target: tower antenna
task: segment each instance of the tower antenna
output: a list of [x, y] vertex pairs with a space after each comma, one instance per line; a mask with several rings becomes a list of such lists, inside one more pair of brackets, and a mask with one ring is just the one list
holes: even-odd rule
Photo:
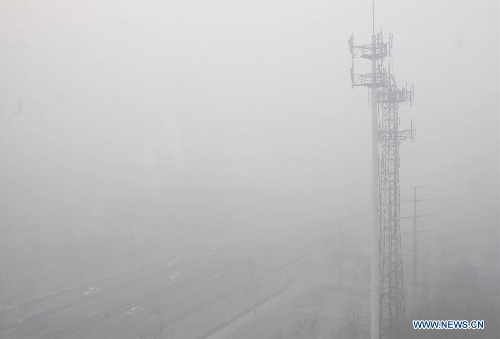
[[372, 0], [372, 36], [376, 35], [375, 34], [374, 31], [375, 33], [375, 10], [374, 1], [376, 0]]
[[372, 212], [371, 231], [372, 235], [371, 250], [371, 282], [370, 286], [371, 312], [370, 329], [371, 339], [395, 339], [401, 337], [401, 325], [405, 319], [403, 272], [400, 225], [399, 146], [406, 139], [413, 140], [414, 130], [399, 130], [399, 106], [407, 102], [411, 103], [413, 92], [406, 86], [401, 88], [397, 86], [389, 60], [385, 61], [392, 47], [392, 34], [388, 43], [383, 43], [382, 32], [375, 36], [375, 11], [374, 0], [372, 0], [372, 30], [371, 44], [355, 46], [353, 42], [353, 35], [349, 40], [349, 46], [352, 58], [360, 58], [371, 61], [371, 73], [354, 74], [354, 65], [351, 69], [351, 87], [364, 86], [371, 90], [372, 150]]

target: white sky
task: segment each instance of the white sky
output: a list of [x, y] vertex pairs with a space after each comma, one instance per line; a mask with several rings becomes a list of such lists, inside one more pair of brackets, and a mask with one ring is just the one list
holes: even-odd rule
[[[214, 225], [220, 223], [244, 225], [265, 220], [292, 220], [302, 218], [328, 223], [338, 212], [346, 211], [355, 218], [369, 211], [370, 165], [370, 116], [366, 90], [350, 88], [349, 70], [351, 63], [347, 40], [352, 32], [357, 43], [368, 43], [371, 32], [371, 1], [53, 1], [4, 1], [0, 2], [0, 158], [2, 217], [10, 225], [49, 223], [110, 222], [117, 205], [136, 206], [161, 206], [149, 217], [156, 222], [161, 218]], [[436, 201], [424, 207], [442, 232], [464, 226], [469, 211], [470, 169], [473, 163], [473, 215], [482, 218], [478, 229], [499, 232], [499, 4], [496, 0], [468, 1], [389, 1], [376, 1], [377, 28], [394, 34], [394, 67], [398, 83], [413, 82], [417, 90], [413, 108], [401, 108], [402, 128], [409, 127], [409, 118], [417, 120], [417, 142], [401, 146], [401, 185], [403, 198], [411, 198], [410, 185], [423, 185], [422, 194]], [[176, 212], [186, 203], [191, 212], [180, 216]], [[405, 205], [401, 214], [411, 213]]]

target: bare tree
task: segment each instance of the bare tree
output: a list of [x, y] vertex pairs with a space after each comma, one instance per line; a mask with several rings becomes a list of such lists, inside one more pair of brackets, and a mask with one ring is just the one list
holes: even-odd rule
[[283, 339], [282, 326], [280, 323], [279, 331], [276, 333], [275, 338], [276, 339]]
[[296, 320], [295, 323], [294, 335], [296, 338], [307, 339], [317, 339], [318, 314], [324, 309], [321, 308], [317, 308], [319, 309], [313, 310], [314, 316], [313, 320], [309, 321], [306, 317], [304, 320]]
[[163, 339], [164, 321], [164, 312], [162, 308], [160, 307], [154, 307], [152, 311], [152, 312], [157, 318], [159, 322], [160, 327], [159, 332], [159, 338]]
[[356, 304], [355, 292], [350, 292], [348, 301], [344, 304], [344, 318], [345, 334], [347, 339], [352, 339], [356, 338], [359, 330], [359, 326], [361, 318], [360, 311], [360, 306]]

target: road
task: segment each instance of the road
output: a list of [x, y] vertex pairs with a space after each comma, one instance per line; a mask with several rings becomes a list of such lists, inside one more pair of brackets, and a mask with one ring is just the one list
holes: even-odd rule
[[[134, 317], [125, 314], [125, 307], [119, 310], [115, 315], [77, 333], [72, 334], [72, 338], [131, 338], [144, 337], [158, 333], [161, 329], [160, 319], [163, 319], [163, 327], [168, 336], [181, 335], [187, 338], [194, 338], [235, 314], [251, 306], [253, 300], [257, 300], [269, 291], [273, 291], [278, 285], [278, 281], [262, 281], [268, 276], [277, 271], [285, 265], [293, 263], [311, 250], [314, 246], [304, 246], [304, 242], [299, 243], [289, 242], [277, 248], [274, 239], [262, 240], [259, 244], [252, 244], [245, 248], [241, 247], [216, 258], [216, 262], [210, 263], [206, 261], [198, 266], [193, 265], [185, 268], [182, 276], [177, 283], [171, 284], [160, 293], [158, 298], [153, 299], [146, 294], [132, 305], [144, 308], [144, 312]], [[261, 283], [260, 289], [252, 296], [252, 292], [248, 288], [248, 283], [250, 279], [249, 269], [245, 258], [252, 257], [256, 265], [253, 278]]]
[[[307, 237], [297, 232], [290, 232], [279, 239], [268, 237], [229, 249], [206, 249], [188, 255], [173, 266], [156, 265], [148, 272], [149, 278], [127, 285], [125, 279], [102, 284], [100, 292], [87, 299], [82, 297], [81, 292], [76, 296], [68, 296], [64, 303], [78, 299], [77, 303], [56, 311], [49, 315], [49, 325], [41, 331], [22, 336], [26, 338], [133, 338], [143, 334], [159, 332], [162, 327], [171, 332], [180, 331], [186, 334], [186, 338], [195, 337], [221, 321], [230, 318], [232, 314], [249, 307], [252, 301], [277, 288], [280, 279], [264, 283], [260, 291], [254, 293], [253, 298], [248, 286], [251, 279], [250, 269], [245, 258], [253, 258], [255, 265], [253, 272], [255, 281], [261, 281], [275, 272], [299, 259], [316, 248], [321, 240], [321, 235]], [[143, 312], [135, 316], [127, 316], [125, 311], [134, 306], [144, 308]], [[1, 333], [1, 338], [17, 338], [16, 332], [12, 329]], [[173, 282], [170, 282], [169, 276], [178, 271], [183, 274]], [[227, 298], [232, 295], [232, 302]]]
[[[11, 326], [16, 324], [18, 319], [36, 314], [46, 310], [50, 311], [49, 319], [53, 319], [53, 315], [62, 314], [66, 317], [73, 317], [81, 311], [87, 316], [91, 316], [94, 311], [92, 304], [101, 299], [110, 301], [129, 296], [129, 289], [137, 284], [141, 285], [166, 274], [166, 263], [178, 257], [184, 257], [176, 264], [182, 266], [191, 263], [204, 260], [210, 256], [216, 255], [209, 247], [201, 249], [198, 249], [178, 254], [174, 257], [164, 261], [160, 261], [152, 265], [149, 265], [106, 280], [97, 285], [100, 289], [97, 293], [87, 296], [83, 296], [84, 289], [76, 289], [69, 292], [58, 295], [25, 307], [2, 312], [2, 322], [4, 330], [0, 332], [0, 338], [11, 338], [16, 336], [16, 329]], [[90, 314], [86, 311], [92, 311]]]

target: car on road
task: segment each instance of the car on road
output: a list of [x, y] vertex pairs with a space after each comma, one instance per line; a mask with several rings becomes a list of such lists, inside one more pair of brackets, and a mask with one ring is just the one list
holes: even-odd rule
[[94, 294], [100, 291], [100, 288], [98, 287], [92, 287], [90, 288], [84, 292], [83, 291], [83, 295], [87, 296], [90, 295]]
[[170, 283], [172, 283], [176, 281], [181, 275], [182, 277], [182, 273], [180, 272], [176, 272], [169, 277]]
[[218, 278], [221, 276], [221, 273], [216, 273], [213, 277], [217, 279]]
[[145, 309], [141, 307], [133, 307], [126, 311], [126, 314], [129, 316], [134, 316], [143, 312]]
[[178, 261], [177, 259], [172, 259], [174, 260], [169, 260], [171, 261], [167, 262], [166, 267], [170, 267], [175, 265], [179, 262]]

